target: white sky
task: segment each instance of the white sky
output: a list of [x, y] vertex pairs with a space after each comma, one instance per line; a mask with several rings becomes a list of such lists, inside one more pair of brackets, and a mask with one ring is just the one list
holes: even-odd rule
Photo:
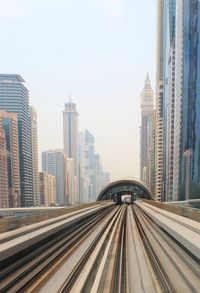
[[101, 154], [104, 169], [111, 172], [112, 178], [130, 176], [139, 177], [139, 137], [140, 115], [140, 94], [147, 71], [149, 72], [153, 88], [155, 77], [155, 0], [21, 0], [0, 0], [0, 32], [1, 38], [0, 55], [0, 73], [19, 73], [26, 81], [26, 85], [30, 92], [30, 102], [38, 111], [39, 152], [51, 148], [62, 148], [62, 112], [70, 91], [79, 113], [79, 122], [80, 130], [87, 128], [94, 134], [96, 143], [96, 152]]

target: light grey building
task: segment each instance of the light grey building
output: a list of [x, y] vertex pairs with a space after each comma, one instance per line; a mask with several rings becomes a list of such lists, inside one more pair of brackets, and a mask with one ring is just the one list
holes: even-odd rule
[[153, 192], [152, 188], [154, 187], [154, 148], [155, 130], [154, 121], [155, 117], [154, 102], [154, 93], [151, 87], [150, 80], [148, 74], [147, 74], [144, 87], [141, 93], [141, 131], [140, 136], [141, 134], [140, 141], [140, 178]]
[[38, 144], [37, 125], [37, 114], [36, 110], [32, 107], [30, 107], [31, 119], [31, 136], [32, 154], [32, 163], [33, 181], [33, 190], [34, 206], [40, 206], [40, 193], [39, 182], [38, 163]]
[[24, 85], [24, 81], [25, 82], [21, 76], [17, 74], [0, 74], [0, 110], [17, 114], [18, 124], [19, 159], [20, 165], [20, 174], [21, 204], [22, 207], [28, 207], [34, 205], [33, 196], [33, 186], [32, 165], [31, 142], [31, 134], [30, 115], [29, 98], [29, 94], [27, 89]]
[[[78, 154], [78, 113], [76, 109], [76, 104], [71, 101], [71, 95], [70, 98], [69, 102], [65, 103], [65, 109], [63, 112], [63, 133], [64, 153], [66, 154], [67, 158], [72, 158], [74, 161], [74, 168], [75, 176], [77, 176], [77, 187], [76, 189], [79, 194], [79, 171]], [[80, 200], [79, 197], [78, 193], [76, 197], [79, 203]]]
[[49, 173], [51, 175], [55, 176], [56, 180], [56, 203], [59, 205], [67, 205], [66, 184], [66, 157], [63, 151], [64, 150], [49, 150], [42, 153], [42, 171], [45, 172]]
[[103, 187], [108, 184], [110, 183], [110, 173], [108, 172], [102, 171], [102, 187]]
[[102, 169], [100, 156], [99, 154], [95, 154], [95, 162], [94, 166], [95, 182], [95, 196], [97, 199], [97, 197], [102, 186]]

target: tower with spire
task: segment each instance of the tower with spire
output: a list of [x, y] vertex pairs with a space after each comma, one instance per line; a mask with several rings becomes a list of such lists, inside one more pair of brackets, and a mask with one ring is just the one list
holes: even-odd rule
[[75, 189], [77, 191], [75, 196], [76, 198], [73, 202], [77, 202], [79, 198], [78, 191], [79, 190], [78, 185], [78, 178], [79, 174], [78, 169], [78, 113], [76, 109], [76, 104], [72, 102], [71, 92], [69, 95], [69, 101], [65, 104], [65, 108], [63, 112], [63, 140], [64, 152], [67, 157], [74, 160], [74, 175], [76, 184]]
[[149, 76], [149, 74], [147, 73], [144, 85], [144, 87], [141, 93], [141, 110], [150, 110], [154, 109], [154, 94], [153, 90], [151, 86], [151, 82]]
[[140, 178], [149, 188], [154, 193], [154, 155], [155, 133], [155, 121], [154, 98], [154, 94], [149, 77], [148, 73], [147, 73], [143, 89], [141, 93], [141, 119], [140, 142]]

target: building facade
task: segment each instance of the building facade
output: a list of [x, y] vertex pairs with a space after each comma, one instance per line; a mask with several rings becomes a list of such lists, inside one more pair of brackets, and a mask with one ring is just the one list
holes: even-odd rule
[[50, 150], [42, 153], [42, 171], [54, 176], [55, 176], [56, 180], [56, 203], [61, 206], [66, 205], [67, 205], [66, 184], [66, 157], [63, 151], [64, 150]]
[[0, 74], [0, 109], [10, 113], [16, 113], [18, 122], [18, 135], [19, 151], [20, 173], [21, 206], [29, 207], [34, 205], [33, 198], [33, 186], [32, 165], [31, 142], [30, 112], [29, 103], [29, 96], [28, 91], [24, 85], [24, 81], [20, 75], [10, 74]]
[[[63, 112], [63, 133], [64, 151], [65, 155], [66, 154], [67, 158], [72, 158], [74, 161], [74, 169], [75, 175], [77, 178], [77, 185], [76, 189], [79, 194], [79, 172], [78, 151], [78, 113], [76, 109], [76, 104], [71, 101], [71, 96], [70, 99], [68, 103], [65, 103], [65, 109]], [[78, 202], [80, 201], [78, 193], [76, 197]]]
[[103, 187], [110, 183], [111, 181], [110, 177], [110, 173], [108, 172], [103, 171], [102, 174], [102, 187]]
[[[188, 0], [173, 0], [163, 1], [157, 0], [157, 6], [158, 14], [157, 21], [157, 90], [161, 83], [163, 84], [162, 95], [158, 92], [157, 112], [162, 115], [157, 114], [156, 125], [157, 129], [162, 128], [162, 134], [163, 152], [161, 156], [163, 163], [162, 168], [159, 168], [158, 161], [156, 164], [156, 175], [162, 169], [162, 176], [163, 182], [161, 196], [162, 200], [171, 201], [199, 198], [200, 190], [200, 123], [199, 115], [200, 111], [200, 57], [200, 45], [199, 41], [200, 27], [200, 1], [196, 0], [192, 1]], [[156, 154], [157, 160], [159, 152], [157, 147]], [[162, 105], [163, 112], [159, 110], [160, 105]], [[161, 115], [164, 122], [161, 126]], [[157, 142], [159, 131], [157, 130]], [[160, 181], [158, 187], [162, 185]]]
[[95, 180], [95, 198], [97, 198], [100, 190], [101, 190], [102, 186], [102, 166], [100, 156], [99, 154], [95, 154], [94, 168]]
[[77, 181], [76, 183], [77, 178], [75, 175], [75, 164], [74, 159], [70, 158], [67, 158], [66, 161], [66, 188], [67, 200], [67, 204], [71, 206], [75, 205], [77, 202], [77, 189], [76, 191], [77, 185]]
[[200, 45], [199, 41], [200, 35], [200, 1], [196, 0], [192, 1], [186, 0], [177, 0], [176, 21], [176, 27], [177, 31], [176, 36], [176, 90], [176, 107], [175, 112], [177, 112], [175, 123], [175, 153], [176, 163], [178, 167], [176, 168], [174, 184], [174, 196], [180, 200], [199, 198], [200, 190], [200, 106]]
[[9, 206], [8, 186], [8, 173], [7, 158], [6, 141], [5, 136], [5, 132], [1, 125], [0, 126], [0, 208], [8, 208]]
[[141, 123], [140, 152], [141, 150], [140, 157], [140, 178], [150, 189], [155, 185], [151, 183], [154, 181], [154, 146], [155, 132], [154, 121], [155, 117], [154, 102], [154, 93], [151, 87], [150, 80], [148, 74], [147, 75], [144, 87], [141, 94]]
[[7, 161], [8, 183], [9, 208], [10, 207], [20, 207], [20, 200], [21, 196], [20, 187], [20, 177], [19, 160], [19, 156], [18, 133], [18, 127], [17, 114], [0, 111], [0, 126], [4, 129], [6, 142]]
[[31, 121], [31, 137], [32, 155], [32, 165], [33, 183], [33, 192], [34, 206], [40, 206], [40, 197], [39, 182], [38, 163], [38, 144], [37, 125], [37, 114], [36, 110], [32, 107], [30, 107]]
[[164, 50], [163, 52], [164, 46], [164, 0], [157, 0], [156, 19], [157, 24], [156, 27], [156, 105], [155, 138], [155, 193], [154, 195], [156, 200], [163, 200], [164, 190], [163, 185], [164, 187], [164, 173], [163, 171], [164, 167], [164, 163], [163, 136], [164, 135], [163, 130], [164, 125], [163, 116], [164, 93], [163, 80], [163, 76], [164, 68], [163, 70], [164, 56]]
[[46, 172], [39, 172], [39, 184], [40, 200], [40, 204], [47, 207], [50, 206], [55, 206], [56, 204], [56, 180], [55, 176], [51, 175]]

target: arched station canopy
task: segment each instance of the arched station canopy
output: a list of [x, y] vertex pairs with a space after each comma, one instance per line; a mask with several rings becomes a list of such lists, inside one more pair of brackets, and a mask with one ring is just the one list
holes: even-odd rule
[[151, 191], [146, 187], [144, 183], [138, 180], [132, 179], [122, 179], [120, 180], [114, 181], [104, 187], [100, 192], [98, 196], [97, 201], [104, 200], [113, 200], [119, 202], [121, 201], [121, 196], [124, 195], [131, 195], [133, 201], [137, 199], [151, 199], [152, 201], [153, 197]]

